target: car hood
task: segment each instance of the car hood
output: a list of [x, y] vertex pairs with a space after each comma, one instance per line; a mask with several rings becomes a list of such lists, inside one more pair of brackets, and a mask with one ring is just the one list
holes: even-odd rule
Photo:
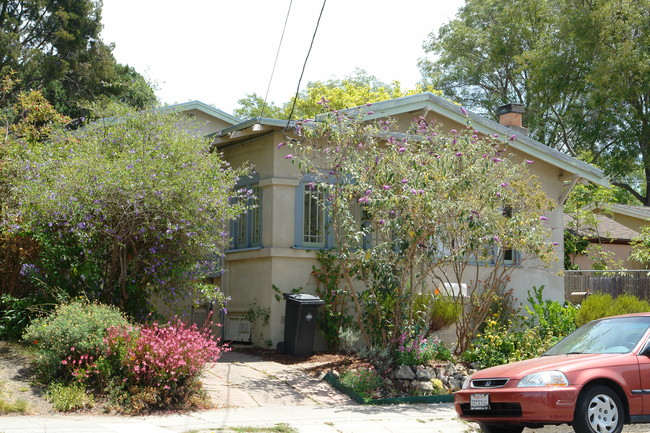
[[520, 379], [529, 374], [540, 371], [557, 370], [567, 373], [571, 371], [583, 370], [589, 368], [600, 367], [607, 364], [625, 364], [636, 361], [630, 357], [630, 354], [572, 354], [570, 355], [562, 355], [546, 356], [489, 368], [479, 371], [472, 375], [472, 379], [491, 378], [503, 378]]

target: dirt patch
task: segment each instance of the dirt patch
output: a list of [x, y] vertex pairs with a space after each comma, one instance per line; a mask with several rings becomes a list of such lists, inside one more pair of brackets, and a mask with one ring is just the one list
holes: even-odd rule
[[0, 391], [4, 399], [9, 401], [24, 400], [28, 402], [27, 414], [42, 415], [56, 413], [52, 406], [45, 398], [43, 394], [44, 388], [33, 381], [33, 371], [30, 367], [30, 358], [22, 351], [20, 346], [0, 341]]

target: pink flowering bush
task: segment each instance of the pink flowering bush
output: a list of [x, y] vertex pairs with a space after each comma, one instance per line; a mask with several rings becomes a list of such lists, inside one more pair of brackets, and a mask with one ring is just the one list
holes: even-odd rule
[[443, 346], [441, 341], [436, 338], [425, 338], [420, 335], [411, 338], [407, 333], [402, 333], [398, 338], [396, 342], [396, 347], [394, 355], [395, 364], [412, 366], [425, 365], [434, 360], [445, 361], [451, 359], [451, 352]]
[[145, 325], [138, 329], [128, 328], [110, 328], [106, 339], [111, 369], [115, 377], [113, 382], [120, 390], [118, 399], [122, 408], [129, 407], [134, 412], [163, 407], [192, 405], [201, 393], [200, 388], [199, 376], [207, 364], [217, 361], [224, 352], [229, 350], [227, 346], [219, 344], [219, 339], [213, 339], [208, 328], [198, 329], [196, 325], [188, 326], [179, 320], [174, 320], [163, 326], [156, 323]]

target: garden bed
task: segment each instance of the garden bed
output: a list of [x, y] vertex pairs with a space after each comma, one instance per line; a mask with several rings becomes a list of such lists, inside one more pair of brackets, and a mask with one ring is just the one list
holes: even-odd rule
[[371, 405], [409, 404], [424, 403], [446, 403], [453, 402], [453, 394], [418, 396], [395, 397], [387, 398], [365, 398], [353, 389], [341, 383], [339, 379], [331, 372], [325, 374], [323, 379], [334, 388], [347, 395], [357, 403]]

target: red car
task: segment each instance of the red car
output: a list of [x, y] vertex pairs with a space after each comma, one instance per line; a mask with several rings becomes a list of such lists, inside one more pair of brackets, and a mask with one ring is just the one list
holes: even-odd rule
[[478, 422], [484, 433], [520, 433], [525, 427], [536, 428], [546, 425], [570, 424], [576, 433], [620, 433], [625, 423], [650, 423], [650, 312], [605, 318], [587, 323], [562, 340], [540, 357], [478, 371], [467, 379], [461, 390], [454, 394], [455, 409], [461, 419]]

